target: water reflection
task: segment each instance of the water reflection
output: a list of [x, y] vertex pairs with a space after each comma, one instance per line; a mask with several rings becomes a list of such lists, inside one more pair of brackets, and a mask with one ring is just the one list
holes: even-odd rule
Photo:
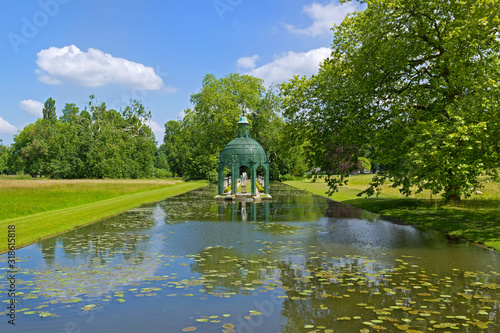
[[[19, 325], [5, 328], [7, 332], [64, 332], [71, 321], [81, 332], [143, 331], [145, 322], [151, 332], [175, 332], [187, 327], [197, 327], [198, 332], [330, 332], [425, 331], [446, 328], [466, 332], [498, 332], [500, 269], [498, 254], [463, 244], [450, 243], [440, 233], [386, 221], [373, 214], [275, 183], [271, 189], [274, 199], [270, 202], [218, 202], [213, 200], [216, 187], [208, 187], [134, 210], [122, 215], [48, 239], [18, 251], [20, 262], [18, 286], [20, 305], [18, 313]], [[7, 288], [4, 270], [0, 276], [0, 288]], [[0, 301], [7, 302], [7, 295], [2, 293]], [[0, 263], [6, 265], [6, 256]]]
[[[247, 201], [232, 202], [222, 201], [215, 202], [218, 206], [218, 221], [230, 221], [234, 222], [238, 221], [247, 222], [245, 221], [256, 222], [258, 219], [264, 221], [270, 221], [270, 202], [259, 203]], [[259, 212], [259, 218], [257, 214], [259, 206], [262, 206], [262, 212]]]

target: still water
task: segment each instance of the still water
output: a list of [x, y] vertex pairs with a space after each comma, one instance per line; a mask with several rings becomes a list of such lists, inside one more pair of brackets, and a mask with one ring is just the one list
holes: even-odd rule
[[[0, 295], [0, 332], [190, 332], [430, 332], [500, 332], [500, 255], [465, 243], [450, 242], [440, 233], [387, 221], [373, 214], [280, 184], [271, 186], [273, 201], [258, 203], [243, 202], [231, 203], [213, 201], [216, 187], [207, 187], [136, 209], [98, 223], [17, 250], [19, 262], [16, 277], [16, 326], [8, 325], [7, 306], [11, 302], [6, 291]], [[7, 255], [0, 258], [0, 290], [8, 291]]]

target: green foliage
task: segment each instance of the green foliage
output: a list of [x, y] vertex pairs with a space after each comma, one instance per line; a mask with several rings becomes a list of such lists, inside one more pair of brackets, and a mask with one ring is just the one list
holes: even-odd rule
[[211, 183], [218, 183], [218, 172], [214, 170], [214, 171], [209, 172], [207, 176], [208, 181]]
[[145, 123], [152, 115], [137, 101], [131, 101], [131, 105], [127, 106], [122, 113], [107, 109], [104, 103], [96, 104], [92, 95], [87, 108], [78, 114], [78, 108], [73, 104], [66, 104], [60, 121], [53, 117], [55, 113], [55, 102], [51, 99], [47, 100], [44, 110], [44, 117], [27, 126], [15, 136], [11, 149], [10, 164], [13, 172], [24, 172], [33, 176], [42, 175], [52, 178], [139, 178], [152, 176], [154, 172], [154, 161], [156, 149], [154, 136], [150, 128]]
[[360, 172], [363, 172], [364, 170], [368, 170], [366, 171], [370, 172], [372, 166], [370, 160], [365, 157], [359, 157], [358, 160], [359, 160], [360, 168]]
[[281, 101], [272, 87], [266, 90], [261, 79], [246, 75], [232, 74], [219, 78], [209, 73], [203, 80], [202, 87], [199, 92], [191, 96], [191, 101], [194, 105], [193, 109], [184, 110], [185, 116], [177, 121], [170, 121], [165, 124], [165, 136], [160, 150], [164, 152], [170, 169], [174, 174], [182, 176], [186, 179], [208, 179], [213, 171], [218, 169], [217, 161], [218, 155], [229, 142], [236, 137], [237, 129], [237, 123], [242, 112], [242, 108], [248, 108], [250, 112], [247, 117], [251, 125], [251, 136], [259, 142], [270, 156], [271, 169], [276, 170], [275, 174], [290, 172], [299, 175], [303, 174], [307, 169], [304, 160], [304, 155], [302, 145], [295, 146], [290, 144], [290, 139], [285, 129], [285, 123], [280, 114]]
[[6, 172], [8, 167], [8, 156], [9, 158], [8, 148], [2, 144], [2, 140], [0, 140], [0, 175]]
[[167, 156], [164, 150], [160, 147], [157, 152], [156, 157], [155, 155], [155, 160], [154, 164], [155, 168], [169, 170], [168, 159], [167, 161]]
[[50, 121], [56, 121], [57, 119], [56, 113], [55, 102], [52, 98], [48, 98], [44, 104], [44, 107], [42, 111], [43, 117], [43, 119]]
[[292, 181], [296, 180], [294, 176], [289, 174], [285, 174], [280, 177], [280, 181]]
[[169, 171], [165, 169], [157, 168], [155, 168], [155, 178], [170, 178], [172, 177], [172, 173]]
[[78, 107], [73, 103], [66, 103], [65, 106], [62, 111], [63, 114], [61, 118], [60, 117], [60, 122], [65, 123], [74, 123], [78, 121], [79, 114], [80, 112]]
[[369, 0], [366, 10], [349, 15], [339, 26], [334, 27], [334, 39], [331, 56], [322, 63], [319, 73], [309, 78], [297, 77], [282, 86], [286, 114], [301, 136], [309, 142], [308, 158], [327, 173], [331, 191], [335, 191], [344, 181], [333, 176], [341, 170], [344, 175], [357, 167], [357, 161], [369, 149], [371, 161], [385, 166], [386, 170], [379, 172], [365, 194], [372, 196], [384, 182], [389, 181], [405, 195], [428, 189], [435, 193], [441, 193], [445, 201], [459, 201], [461, 196], [467, 197], [478, 187], [477, 176], [486, 171], [494, 173], [499, 161], [500, 113], [500, 91], [497, 84], [500, 80], [500, 41], [498, 37], [500, 18], [495, 0], [451, 2], [435, 0]]

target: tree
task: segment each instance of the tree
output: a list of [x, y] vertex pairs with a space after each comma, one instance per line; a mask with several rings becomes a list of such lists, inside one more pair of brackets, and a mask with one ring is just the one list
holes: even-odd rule
[[43, 119], [45, 119], [51, 121], [56, 121], [57, 119], [55, 106], [55, 102], [52, 98], [48, 98], [44, 104], [44, 107], [42, 111], [43, 115]]
[[[468, 197], [479, 185], [477, 177], [484, 172], [495, 172], [499, 162], [500, 114], [500, 88], [499, 37], [500, 17], [498, 3], [493, 0], [442, 1], [438, 0], [366, 0], [366, 10], [349, 15], [339, 26], [334, 27], [334, 37], [331, 56], [321, 64], [319, 73], [309, 78], [297, 77], [282, 86], [287, 116], [311, 142], [313, 160], [320, 161], [328, 150], [349, 146], [357, 148], [346, 155], [356, 162], [361, 153], [367, 149], [371, 152], [370, 158], [376, 163], [386, 165], [387, 171], [379, 172], [365, 193], [371, 196], [385, 181], [392, 181], [392, 187], [400, 187], [403, 194], [410, 195], [414, 186], [417, 192], [428, 189], [435, 193], [441, 192], [445, 201], [459, 201], [462, 195]], [[331, 174], [329, 185], [333, 191], [340, 185], [340, 180]]]
[[60, 121], [63, 123], [73, 123], [77, 121], [78, 120], [79, 112], [80, 112], [78, 107], [73, 103], [66, 103], [65, 106], [62, 111], [63, 115], [61, 116]]
[[0, 138], [0, 175], [5, 172], [7, 171], [8, 165], [8, 158], [9, 156], [8, 149], [9, 148], [4, 145], [3, 146], [3, 142]]
[[242, 113], [243, 108], [250, 110], [248, 117], [251, 123], [260, 124], [252, 127], [252, 133], [262, 139], [266, 138], [264, 145], [271, 142], [272, 135], [266, 132], [266, 124], [272, 121], [276, 121], [273, 99], [277, 98], [272, 93], [266, 92], [262, 80], [251, 76], [232, 73], [221, 78], [216, 78], [212, 73], [205, 76], [202, 83], [202, 87], [198, 93], [191, 95], [191, 100], [193, 108], [185, 110], [183, 119], [165, 124], [165, 135], [164, 142], [168, 163], [173, 173], [192, 179], [206, 179], [209, 174], [217, 170], [217, 155], [237, 134], [237, 123]]

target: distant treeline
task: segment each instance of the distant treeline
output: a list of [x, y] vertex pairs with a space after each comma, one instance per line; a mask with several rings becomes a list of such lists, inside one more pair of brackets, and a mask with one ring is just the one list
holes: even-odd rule
[[14, 137], [14, 142], [10, 147], [0, 146], [0, 172], [14, 174], [28, 174], [32, 176], [44, 176], [52, 178], [138, 178], [149, 177], [154, 174], [157, 149], [151, 128], [146, 125], [152, 114], [139, 102], [134, 101], [121, 112], [106, 108], [105, 103], [97, 104], [92, 95], [88, 105], [81, 111], [75, 104], [67, 103], [62, 110], [63, 115], [58, 119], [56, 115], [55, 101], [50, 97], [44, 104], [43, 117], [28, 125]]
[[97, 103], [93, 95], [82, 111], [73, 103], [65, 104], [60, 119], [56, 115], [55, 101], [50, 97], [44, 104], [43, 117], [28, 125], [14, 137], [14, 142], [9, 148], [0, 144], [0, 173], [17, 174], [55, 178], [142, 178], [177, 176], [186, 179], [208, 179], [214, 182], [217, 178], [217, 156], [229, 142], [236, 137], [238, 121], [243, 109], [247, 110], [252, 135], [270, 155], [270, 179], [278, 180], [284, 175], [303, 176], [307, 169], [304, 142], [296, 142], [292, 131], [281, 114], [281, 99], [272, 87], [266, 90], [262, 80], [248, 75], [230, 74], [221, 78], [210, 75], [205, 75], [200, 91], [190, 96], [194, 107], [183, 111], [184, 117], [166, 123], [164, 140], [158, 149], [152, 129], [147, 124], [152, 114], [138, 101], [134, 100], [120, 112], [107, 108], [105, 103]]

